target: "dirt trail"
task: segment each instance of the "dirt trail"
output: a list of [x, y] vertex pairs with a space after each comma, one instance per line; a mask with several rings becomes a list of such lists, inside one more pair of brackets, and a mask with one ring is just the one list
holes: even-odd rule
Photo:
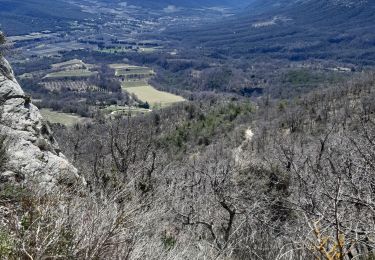
[[248, 161], [248, 157], [247, 159], [243, 152], [243, 148], [247, 143], [251, 142], [254, 136], [254, 133], [252, 129], [250, 128], [248, 128], [245, 132], [244, 136], [245, 138], [244, 142], [238, 147], [234, 149], [233, 154], [235, 161], [237, 165], [243, 165], [247, 163]]

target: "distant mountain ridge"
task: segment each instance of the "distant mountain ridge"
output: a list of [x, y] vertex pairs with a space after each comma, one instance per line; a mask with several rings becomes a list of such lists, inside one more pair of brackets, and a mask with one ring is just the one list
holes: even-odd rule
[[[247, 6], [255, 0], [197, 0], [127, 0], [126, 3], [130, 5], [135, 5], [152, 8], [163, 8], [169, 5], [180, 7], [198, 8], [203, 7], [225, 6], [226, 7], [234, 7]], [[108, 2], [114, 2], [111, 0], [101, 0]], [[116, 2], [123, 2], [125, 1], [119, 0]]]
[[362, 0], [358, 1], [350, 0], [296, 0], [292, 1], [282, 0], [256, 0], [245, 9], [241, 14], [216, 24], [192, 29], [182, 32], [172, 32], [173, 37], [197, 47], [208, 49], [225, 55], [246, 57], [250, 58], [261, 55], [278, 58], [285, 58], [293, 60], [305, 60], [310, 58], [339, 60], [345, 62], [369, 65], [375, 65], [375, 1]]
[[62, 0], [55, 0], [51, 1], [47, 0], [0, 0], [0, 29], [2, 28], [8, 36], [46, 30], [51, 30], [65, 25], [72, 20], [82, 20], [91, 16], [90, 14], [82, 12], [80, 8], [70, 4]]
[[[367, 0], [255, 0], [247, 6], [247, 11], [252, 12], [256, 14], [264, 13], [277, 12], [293, 12], [297, 10], [303, 13], [304, 10], [301, 10], [301, 8], [321, 7], [325, 6], [327, 8], [346, 8], [342, 10], [362, 8], [374, 8], [375, 2]], [[306, 8], [305, 11], [310, 11]]]
[[319, 2], [331, 5], [350, 7], [356, 7], [368, 4], [368, 3], [372, 1], [366, 0], [254, 0], [248, 7], [253, 9], [260, 8], [264, 8], [264, 10], [268, 10], [274, 8], [279, 8], [292, 7], [297, 5], [313, 3], [317, 3]]
[[[57, 28], [64, 28], [68, 22], [79, 20], [83, 20], [86, 18], [94, 18], [93, 15], [82, 11], [80, 7], [67, 0], [0, 0], [0, 29], [3, 28], [8, 36], [16, 35], [45, 30], [53, 30]], [[168, 6], [172, 8], [176, 6], [176, 10], [187, 8], [198, 8], [218, 7], [233, 8], [244, 7], [255, 1], [253, 0], [166, 0], [130, 0], [126, 1], [122, 0], [99, 0], [96, 2], [107, 4], [109, 8], [113, 7], [114, 9], [120, 5], [135, 5], [147, 9], [167, 10]], [[83, 0], [82, 3], [89, 5], [93, 2]], [[56, 10], [63, 10], [61, 12]]]

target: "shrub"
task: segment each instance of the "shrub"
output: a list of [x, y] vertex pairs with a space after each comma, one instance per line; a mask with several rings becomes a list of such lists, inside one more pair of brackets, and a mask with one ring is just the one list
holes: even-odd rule
[[162, 238], [162, 239], [165, 249], [169, 251], [170, 250], [174, 247], [176, 243], [176, 239], [172, 236], [170, 235], [164, 234]]
[[7, 258], [12, 256], [14, 249], [14, 245], [13, 241], [9, 235], [9, 234], [1, 230], [0, 231], [0, 256]]
[[30, 192], [24, 188], [20, 186], [14, 185], [10, 183], [6, 183], [0, 187], [0, 202], [1, 200], [5, 201], [9, 201], [13, 203], [22, 201], [26, 198], [30, 196]]

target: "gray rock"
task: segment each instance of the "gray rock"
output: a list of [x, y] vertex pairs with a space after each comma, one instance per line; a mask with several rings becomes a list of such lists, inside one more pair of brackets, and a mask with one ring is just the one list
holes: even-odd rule
[[32, 104], [29, 97], [25, 95], [22, 89], [16, 80], [12, 68], [2, 56], [0, 59], [0, 135], [6, 137], [6, 155], [7, 159], [5, 165], [1, 167], [0, 179], [21, 182], [36, 181], [46, 188], [49, 189], [59, 184], [65, 184], [69, 185], [82, 180], [79, 176], [76, 168], [70, 164], [60, 150], [56, 141], [53, 137], [50, 129], [48, 125], [43, 119], [37, 107]]

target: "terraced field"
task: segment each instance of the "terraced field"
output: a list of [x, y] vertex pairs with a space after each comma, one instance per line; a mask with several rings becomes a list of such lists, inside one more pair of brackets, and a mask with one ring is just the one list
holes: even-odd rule
[[[130, 65], [118, 63], [114, 63], [116, 64], [110, 64], [109, 67], [116, 70], [119, 69], [121, 69], [129, 67]], [[137, 67], [135, 66], [134, 66], [132, 67]]]
[[110, 68], [115, 69], [115, 76], [120, 77], [126, 77], [124, 78], [131, 76], [138, 77], [136, 76], [145, 78], [153, 76], [156, 73], [153, 71], [154, 70], [147, 67], [130, 65], [126, 64], [112, 64], [111, 63]]
[[118, 70], [117, 72], [117, 76], [126, 76], [137, 75], [142, 76], [149, 77], [153, 75], [154, 75], [153, 71], [149, 69], [145, 69], [141, 68], [141, 69], [126, 70]]
[[98, 73], [96, 72], [89, 71], [87, 70], [78, 69], [76, 70], [72, 70], [62, 71], [50, 73], [45, 76], [45, 78], [49, 79], [70, 78], [85, 77], [89, 77], [94, 75]]
[[147, 82], [155, 73], [153, 69], [147, 67], [137, 66], [126, 64], [111, 64], [110, 67], [115, 70], [115, 76], [119, 78], [122, 82], [122, 89], [130, 94], [134, 94], [138, 99], [151, 105], [151, 108], [155, 108], [164, 107], [170, 105], [174, 103], [185, 101], [183, 97], [173, 94], [166, 92], [160, 91], [156, 89]]
[[64, 69], [74, 67], [85, 67], [85, 69], [87, 65], [81, 60], [77, 59], [72, 59], [74, 60], [64, 61], [66, 62], [57, 63], [52, 65], [52, 68], [57, 69]]
[[51, 80], [53, 81], [49, 81], [41, 83], [44, 87], [50, 91], [60, 91], [64, 89], [68, 89], [69, 90], [78, 92], [95, 91], [101, 91], [98, 87], [94, 85], [89, 83], [88, 81], [82, 80], [75, 81], [71, 80]]
[[129, 78], [147, 78], [151, 77], [155, 74], [154, 71], [148, 68], [144, 67], [139, 67], [135, 68], [119, 69], [116, 70], [116, 76], [120, 77]]

